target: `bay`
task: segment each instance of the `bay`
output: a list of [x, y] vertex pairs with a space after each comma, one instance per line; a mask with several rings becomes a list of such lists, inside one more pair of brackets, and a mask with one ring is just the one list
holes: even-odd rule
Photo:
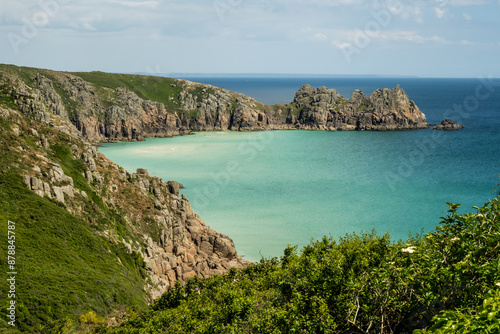
[[474, 79], [362, 78], [327, 79], [323, 78], [226, 78], [214, 78], [214, 81], [204, 82], [247, 93], [244, 82], [255, 98], [268, 103], [291, 102], [296, 86], [304, 82], [336, 89], [347, 97], [358, 87], [368, 94], [376, 88], [401, 85], [426, 115], [429, 122], [436, 123], [448, 115], [466, 125], [466, 129], [450, 132], [427, 130], [387, 132], [327, 132], [305, 131], [227, 132], [203, 132], [189, 136], [161, 139], [148, 139], [144, 142], [104, 144], [100, 149], [106, 156], [130, 171], [142, 167], [167, 180], [176, 180], [184, 184], [183, 192], [189, 199], [195, 211], [214, 229], [231, 237], [235, 242], [237, 250], [248, 259], [256, 261], [263, 257], [280, 256], [287, 244], [303, 246], [311, 240], [330, 235], [336, 238], [347, 233], [376, 230], [378, 234], [390, 233], [393, 239], [406, 239], [410, 233], [427, 232], [437, 225], [447, 209], [445, 202], [461, 203], [465, 212], [495, 196], [500, 168], [500, 152], [499, 81], [494, 79], [489, 87]]

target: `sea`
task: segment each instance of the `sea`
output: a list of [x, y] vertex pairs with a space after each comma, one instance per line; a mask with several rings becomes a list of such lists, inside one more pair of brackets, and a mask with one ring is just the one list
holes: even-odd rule
[[266, 104], [287, 103], [293, 101], [295, 92], [304, 84], [334, 88], [346, 98], [359, 88], [367, 95], [379, 88], [393, 88], [400, 85], [426, 116], [429, 123], [436, 124], [447, 117], [467, 127], [458, 131], [436, 131], [431, 129], [384, 132], [267, 131], [261, 132], [199, 132], [188, 136], [123, 143], [102, 144], [100, 151], [132, 173], [138, 168], [147, 168], [151, 174], [167, 180], [176, 180], [184, 185], [182, 192], [190, 201], [193, 208], [210, 227], [232, 238], [239, 253], [250, 261], [282, 256], [287, 245], [302, 247], [325, 236], [337, 239], [349, 234], [374, 233], [381, 235], [389, 234], [392, 241], [405, 240], [414, 235], [432, 231], [447, 213], [449, 203], [461, 203], [461, 213], [470, 212], [498, 195], [500, 179], [500, 79], [482, 78], [470, 79], [300, 76], [296, 77], [189, 77], [185, 79], [217, 86], [249, 95]]

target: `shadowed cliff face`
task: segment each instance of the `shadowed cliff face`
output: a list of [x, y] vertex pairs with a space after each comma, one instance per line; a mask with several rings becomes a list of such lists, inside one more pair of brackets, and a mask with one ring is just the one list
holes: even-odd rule
[[[51, 113], [66, 118], [91, 142], [143, 140], [148, 137], [166, 137], [187, 134], [193, 131], [220, 131], [225, 130], [244, 131], [288, 129], [328, 130], [398, 130], [428, 128], [425, 116], [401, 88], [380, 89], [367, 96], [356, 90], [349, 99], [344, 98], [335, 90], [322, 87], [316, 89], [308, 85], [302, 86], [296, 94], [294, 101], [288, 104], [271, 106], [262, 104], [247, 96], [216, 87], [181, 80], [128, 75], [119, 75], [121, 82], [112, 81], [114, 74], [91, 73], [73, 74], [39, 70], [33, 71], [22, 79], [10, 73], [4, 73], [2, 83], [8, 82], [14, 102], [25, 115], [47, 122]], [[154, 89], [156, 94], [149, 94]]]

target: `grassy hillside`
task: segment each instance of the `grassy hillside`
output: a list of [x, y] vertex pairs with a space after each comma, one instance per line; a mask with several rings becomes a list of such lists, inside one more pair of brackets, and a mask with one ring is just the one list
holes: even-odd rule
[[161, 77], [140, 75], [115, 74], [100, 72], [77, 72], [72, 74], [80, 77], [86, 81], [92, 83], [97, 87], [102, 87], [114, 89], [121, 87], [125, 88], [135, 93], [140, 97], [144, 99], [162, 103], [169, 108], [174, 110], [179, 109], [178, 97], [184, 86], [183, 81], [175, 79]]
[[[177, 97], [184, 87], [184, 81], [175, 79], [151, 76], [140, 75], [118, 74], [99, 72], [76, 72], [71, 74], [79, 77], [88, 82], [93, 84], [103, 103], [112, 101], [115, 97], [113, 91], [121, 86], [135, 93], [141, 98], [162, 103], [174, 110], [179, 108]], [[41, 74], [57, 83], [56, 77], [62, 72], [48, 70], [10, 65], [0, 64], [0, 72], [11, 74], [23, 80], [28, 86], [33, 87], [33, 79], [37, 74]], [[72, 102], [62, 88], [56, 85], [55, 88], [64, 100], [66, 107], [70, 110], [77, 106]]]
[[[179, 98], [181, 92], [190, 93], [198, 103], [211, 96], [216, 96], [221, 89], [206, 85], [178, 79], [154, 76], [96, 72], [73, 72], [69, 74], [79, 77], [92, 85], [95, 93], [98, 97], [100, 104], [104, 107], [120, 104], [117, 100], [116, 88], [124, 88], [134, 93], [142, 99], [164, 104], [169, 112], [188, 115], [193, 118], [197, 115], [197, 110], [191, 110], [187, 111], [181, 108]], [[27, 86], [34, 88], [33, 78], [39, 74], [51, 80], [54, 89], [61, 98], [70, 118], [74, 123], [76, 113], [84, 111], [89, 108], [82, 107], [81, 102], [69, 95], [67, 91], [57, 79], [66, 73], [49, 70], [0, 64], [0, 80], [3, 73], [14, 76], [22, 80]], [[238, 95], [237, 93], [225, 91], [230, 95], [234, 107], [226, 112], [236, 109]], [[271, 111], [272, 107], [255, 101], [255, 107], [262, 111]], [[9, 107], [16, 109], [17, 108], [11, 99], [0, 95], [0, 99], [10, 103]], [[1, 94], [5, 87], [0, 87]]]
[[[79, 329], [79, 317], [91, 311], [102, 316], [131, 307], [139, 309], [145, 307], [147, 296], [144, 286], [143, 258], [127, 251], [124, 246], [114, 243], [97, 233], [99, 229], [115, 224], [116, 219], [104, 206], [101, 197], [90, 189], [81, 174], [82, 163], [68, 155], [69, 147], [79, 143], [65, 134], [55, 134], [52, 129], [21, 118], [13, 121], [0, 118], [0, 208], [0, 296], [0, 328], [12, 328], [7, 323], [8, 287], [6, 276], [9, 271], [7, 266], [8, 220], [15, 223], [15, 237], [16, 303], [17, 309], [16, 330], [33, 333], [47, 333], [51, 327], [66, 323], [68, 328]], [[42, 155], [58, 162], [68, 175], [73, 176], [76, 187], [87, 191], [89, 196], [81, 208], [92, 215], [92, 219], [84, 219], [70, 213], [65, 205], [47, 197], [41, 197], [28, 189], [21, 176], [26, 174], [31, 163], [41, 159], [36, 155]], [[53, 143], [53, 149], [46, 151], [35, 143], [35, 139], [29, 131], [36, 128], [48, 138], [57, 138], [57, 144]], [[19, 136], [13, 132], [15, 126], [19, 131]]]
[[[53, 332], [86, 332], [92, 327], [144, 308], [151, 299], [165, 291], [165, 287], [198, 275], [203, 277], [222, 273], [235, 266], [240, 267], [247, 264], [236, 252], [231, 239], [210, 229], [192, 210], [188, 200], [179, 194], [179, 184], [151, 176], [147, 172], [129, 173], [100, 154], [75, 126], [82, 118], [96, 116], [95, 120], [106, 119], [108, 105], [134, 106], [134, 110], [119, 108], [119, 112], [137, 112], [141, 117], [142, 103], [135, 95], [165, 103], [174, 109], [181, 88], [192, 92], [190, 100], [217, 93], [210, 87], [170, 79], [94, 72], [80, 74], [90, 81], [60, 72], [0, 64], [0, 295], [0, 332], [48, 333]], [[15, 298], [9, 296], [8, 274], [12, 264], [15, 270]], [[15, 328], [8, 323], [7, 307], [11, 301], [16, 302]], [[165, 120], [166, 115], [176, 110], [160, 108], [163, 113], [154, 122]], [[15, 261], [8, 257], [15, 246]], [[120, 87], [131, 88], [133, 92], [115, 89]], [[156, 107], [154, 103], [146, 102], [150, 108]]]
[[[494, 199], [472, 213], [461, 215], [456, 214], [457, 205], [451, 205], [449, 213], [434, 232], [411, 238], [405, 242], [390, 243], [389, 236], [378, 236], [374, 234], [348, 235], [338, 241], [327, 238], [311, 243], [299, 252], [293, 247], [286, 248], [281, 259], [263, 260], [258, 264], [239, 271], [233, 270], [228, 275], [215, 277], [205, 280], [194, 279], [186, 285], [172, 288], [151, 306], [148, 311], [115, 328], [98, 330], [99, 333], [374, 333], [443, 333], [499, 333], [500, 321], [497, 313], [500, 309], [500, 199]], [[424, 331], [419, 330], [429, 326], [433, 326]]]

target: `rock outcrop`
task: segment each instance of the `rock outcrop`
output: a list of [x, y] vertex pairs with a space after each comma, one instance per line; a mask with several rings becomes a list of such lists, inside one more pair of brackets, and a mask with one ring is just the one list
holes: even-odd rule
[[[193, 211], [187, 198], [179, 193], [183, 186], [175, 181], [166, 182], [160, 178], [150, 176], [147, 170], [141, 168], [135, 173], [128, 173], [119, 166], [99, 155], [95, 147], [87, 143], [82, 151], [78, 146], [72, 148], [73, 159], [84, 163], [86, 171], [83, 175], [91, 188], [99, 192], [105, 191], [109, 195], [102, 198], [109, 207], [115, 207], [126, 214], [132, 227], [143, 241], [144, 247], [139, 243], [130, 243], [110, 232], [103, 232], [110, 241], [123, 243], [130, 250], [141, 254], [145, 261], [147, 273], [151, 279], [151, 284], [148, 288], [152, 299], [159, 297], [169, 286], [173, 286], [177, 281], [184, 282], [196, 276], [203, 277], [224, 273], [233, 267], [239, 268], [250, 264], [239, 256], [233, 242], [229, 237], [214, 231]], [[69, 211], [80, 215], [78, 202], [89, 200], [86, 192], [75, 187], [73, 178], [66, 175], [60, 165], [43, 156], [39, 155], [30, 175], [25, 175], [24, 180], [28, 188], [40, 196], [45, 196], [66, 205]], [[139, 208], [152, 208], [145, 212]], [[131, 194], [125, 197], [119, 195], [125, 193]], [[150, 231], [158, 231], [155, 235]]]
[[455, 122], [450, 119], [446, 118], [446, 119], [441, 122], [441, 123], [434, 126], [433, 129], [436, 130], [447, 130], [449, 131], [458, 130], [466, 127], [465, 126], [461, 125], [456, 122]]
[[399, 86], [393, 89], [378, 89], [367, 97], [364, 93], [358, 90], [353, 92], [350, 99], [343, 98], [335, 89], [329, 89], [322, 87], [315, 89], [309, 85], [305, 85], [296, 93], [294, 101], [295, 107], [301, 111], [295, 121], [299, 128], [326, 130], [378, 130], [383, 131], [428, 128], [425, 116]]
[[[23, 114], [46, 123], [50, 123], [50, 115], [57, 115], [70, 120], [74, 127], [66, 131], [78, 132], [92, 143], [111, 141], [135, 141], [150, 137], [168, 137], [187, 134], [193, 131], [220, 131], [225, 130], [244, 131], [288, 129], [330, 130], [395, 130], [418, 129], [428, 127], [425, 116], [399, 86], [393, 89], [379, 89], [367, 96], [359, 90], [355, 91], [349, 99], [344, 98], [334, 89], [304, 85], [297, 91], [294, 101], [288, 104], [271, 106], [262, 104], [247, 96], [216, 87], [181, 80], [167, 79], [175, 83], [165, 87], [164, 95], [169, 97], [166, 103], [141, 98], [138, 93], [120, 86], [113, 89], [98, 83], [90, 83], [75, 74], [39, 70], [28, 83], [10, 74], [3, 75], [0, 84], [10, 86], [10, 95]], [[130, 81], [137, 80], [136, 76], [130, 76]]]
[[[150, 175], [146, 169], [139, 168], [136, 173], [129, 173], [103, 156], [94, 145], [87, 141], [77, 132], [66, 130], [72, 126], [64, 115], [51, 115], [47, 124], [24, 117], [20, 111], [3, 108], [0, 103], [0, 121], [11, 124], [5, 136], [11, 136], [23, 146], [7, 146], [9, 151], [2, 154], [18, 155], [16, 170], [20, 171], [27, 188], [39, 196], [47, 198], [96, 228], [95, 233], [108, 239], [111, 244], [123, 244], [129, 252], [140, 254], [143, 260], [146, 276], [145, 285], [151, 299], [159, 297], [167, 288], [179, 282], [183, 283], [196, 276], [205, 277], [225, 273], [231, 268], [239, 268], [251, 264], [239, 255], [232, 240], [228, 237], [211, 229], [192, 209], [189, 200], [180, 193], [183, 185], [175, 181], [166, 181]], [[105, 225], [103, 217], [113, 216], [112, 221], [120, 221], [119, 225]]]

